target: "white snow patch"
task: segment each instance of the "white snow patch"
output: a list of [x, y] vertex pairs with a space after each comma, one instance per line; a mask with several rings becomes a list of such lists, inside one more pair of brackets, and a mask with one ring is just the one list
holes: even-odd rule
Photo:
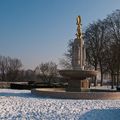
[[34, 95], [33, 96], [29, 90], [18, 90], [4, 89], [0, 89], [0, 120], [120, 120], [120, 100], [78, 100], [58, 99], [52, 99], [48, 98], [36, 97]]

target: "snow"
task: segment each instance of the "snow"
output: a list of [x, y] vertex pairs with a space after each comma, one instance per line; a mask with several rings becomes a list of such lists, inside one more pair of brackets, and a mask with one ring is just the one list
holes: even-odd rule
[[0, 120], [120, 120], [120, 100], [78, 100], [60, 99], [46, 98], [38, 97], [34, 95], [33, 96], [29, 90], [18, 90], [4, 89], [0, 89]]
[[[102, 86], [98, 85], [99, 86], [93, 86], [89, 88], [94, 89], [100, 89], [107, 90], [112, 90], [111, 89], [111, 85], [110, 87], [110, 85], [106, 85]], [[114, 89], [112, 89], [113, 90], [116, 90], [116, 86], [114, 86]]]

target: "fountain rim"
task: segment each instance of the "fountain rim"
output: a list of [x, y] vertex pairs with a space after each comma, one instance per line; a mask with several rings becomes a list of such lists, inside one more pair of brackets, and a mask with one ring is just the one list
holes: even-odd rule
[[69, 92], [62, 90], [54, 90], [56, 89], [50, 90], [52, 88], [48, 89], [44, 88], [45, 89], [37, 88], [36, 89], [32, 89], [31, 92], [33, 94], [37, 96], [44, 97], [52, 98], [53, 100], [53, 98], [56, 99], [68, 99], [66, 100], [71, 99], [77, 99], [82, 100], [80, 99], [91, 100], [116, 100], [118, 99], [119, 101], [120, 97], [120, 92], [115, 92], [117, 91], [113, 92], [112, 91], [108, 92]]
[[95, 76], [97, 75], [98, 71], [90, 70], [85, 70], [75, 69], [77, 70], [71, 69], [68, 70], [66, 69], [62, 70], [59, 70], [60, 75], [64, 76], [62, 77], [75, 78], [79, 78], [77, 79], [81, 78], [79, 79], [83, 78], [83, 79]]

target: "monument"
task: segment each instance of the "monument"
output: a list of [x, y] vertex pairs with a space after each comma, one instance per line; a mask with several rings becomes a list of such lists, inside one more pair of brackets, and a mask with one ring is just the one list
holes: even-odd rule
[[88, 91], [89, 85], [89, 80], [88, 80], [85, 78], [96, 76], [97, 74], [97, 72], [95, 71], [87, 70], [83, 69], [85, 68], [85, 61], [86, 63], [85, 58], [86, 60], [85, 47], [84, 42], [82, 34], [82, 29], [81, 18], [79, 15], [77, 18], [77, 23], [76, 21], [77, 26], [77, 30], [76, 37], [74, 40], [74, 42], [72, 48], [72, 70], [60, 70], [59, 73], [64, 77], [68, 79], [68, 88], [65, 90], [73, 92]]
[[[68, 70], [61, 70], [59, 71], [61, 75], [65, 78], [67, 78], [68, 82], [68, 86], [66, 89], [62, 88], [39, 88], [33, 89], [32, 88], [31, 93], [39, 96], [47, 97], [69, 99], [120, 99], [120, 93], [115, 91], [114, 93], [113, 90], [109, 90], [108, 92], [105, 92], [107, 90], [100, 90], [100, 89], [92, 91], [89, 88], [89, 80], [86, 80], [90, 77], [96, 76], [97, 75], [97, 71], [91, 70], [86, 70], [85, 67], [86, 58], [85, 49], [84, 40], [82, 36], [81, 22], [81, 18], [79, 15], [77, 18], [77, 31], [76, 36], [77, 36], [74, 40], [74, 42], [72, 50], [72, 69]], [[86, 92], [89, 91], [91, 92]], [[98, 91], [99, 90], [99, 92], [97, 92]]]
[[76, 35], [77, 37], [74, 41], [73, 47], [72, 50], [72, 65], [73, 69], [79, 69], [84, 70], [85, 60], [85, 51], [84, 42], [82, 37], [81, 22], [81, 18], [79, 15], [77, 18], [77, 24], [76, 22], [77, 26], [77, 31]]

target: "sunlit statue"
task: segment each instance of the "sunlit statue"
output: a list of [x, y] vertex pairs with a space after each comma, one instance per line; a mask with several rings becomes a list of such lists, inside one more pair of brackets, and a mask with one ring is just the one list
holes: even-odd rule
[[77, 39], [81, 39], [82, 35], [81, 24], [81, 17], [79, 15], [76, 20], [77, 20], [76, 25], [77, 23], [77, 34], [76, 32]]
[[81, 17], [79, 15], [77, 18], [77, 25], [80, 25], [81, 23]]

